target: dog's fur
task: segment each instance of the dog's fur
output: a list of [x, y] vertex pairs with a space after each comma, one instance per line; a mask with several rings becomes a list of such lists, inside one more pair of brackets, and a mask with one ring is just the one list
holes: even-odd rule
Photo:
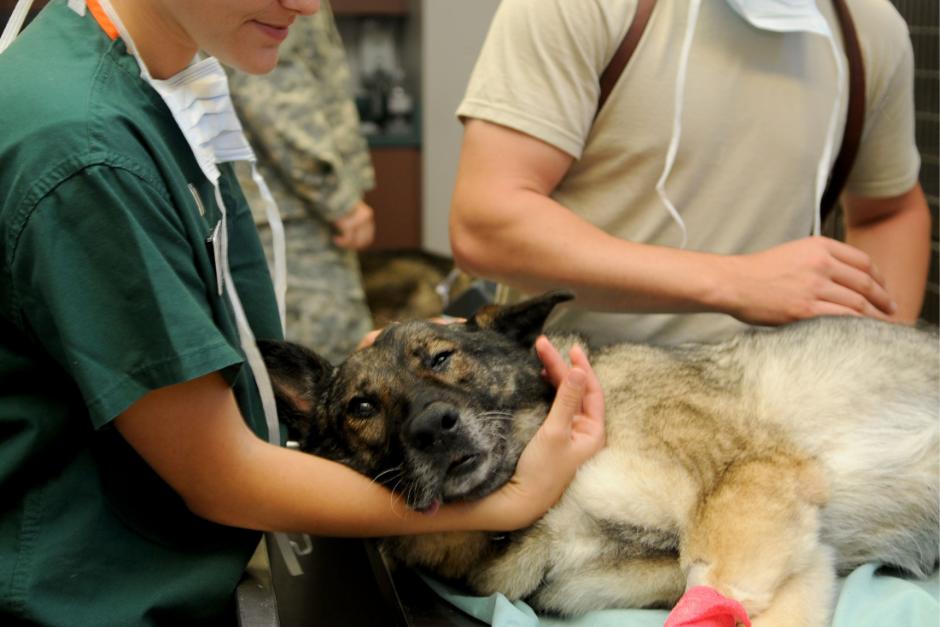
[[[512, 599], [523, 598], [542, 611], [571, 615], [606, 607], [669, 607], [689, 586], [706, 584], [741, 602], [758, 625], [816, 626], [828, 622], [836, 575], [864, 562], [879, 561], [921, 576], [933, 570], [938, 560], [938, 459], [938, 342], [936, 334], [865, 319], [827, 318], [796, 323], [777, 330], [746, 333], [720, 344], [661, 348], [623, 343], [598, 351], [590, 358], [606, 394], [607, 447], [583, 466], [559, 503], [531, 528], [509, 534], [453, 533], [387, 539], [385, 549], [399, 560], [463, 582], [482, 595], [500, 591]], [[412, 508], [425, 511], [445, 502], [480, 498], [500, 487], [512, 474], [519, 455], [546, 415], [555, 392], [543, 379], [532, 345], [553, 306], [571, 296], [555, 293], [509, 307], [487, 307], [464, 324], [402, 323], [387, 328], [371, 347], [355, 353], [335, 368], [305, 349], [290, 344], [261, 344], [278, 396], [279, 410], [304, 450], [337, 460], [401, 493]]]

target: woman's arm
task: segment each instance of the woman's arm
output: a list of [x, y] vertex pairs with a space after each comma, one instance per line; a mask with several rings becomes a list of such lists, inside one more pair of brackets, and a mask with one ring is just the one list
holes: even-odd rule
[[218, 523], [247, 528], [338, 536], [366, 536], [408, 534], [453, 530], [507, 530], [528, 526], [556, 502], [581, 463], [603, 446], [603, 403], [599, 385], [584, 355], [573, 352], [573, 368], [565, 373], [555, 359], [555, 380], [563, 376], [555, 402], [543, 426], [525, 450], [512, 480], [497, 492], [477, 502], [443, 506], [435, 515], [421, 514], [407, 508], [401, 499], [371, 480], [338, 463], [296, 451], [276, 447], [258, 438], [245, 424], [232, 393], [222, 376], [215, 373], [149, 393], [116, 419], [116, 427], [126, 440], [182, 497], [194, 513]]

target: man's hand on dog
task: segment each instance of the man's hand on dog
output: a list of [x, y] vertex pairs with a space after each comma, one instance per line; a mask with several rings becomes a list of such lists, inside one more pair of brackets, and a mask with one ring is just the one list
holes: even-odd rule
[[605, 442], [605, 412], [603, 392], [583, 350], [576, 345], [569, 352], [571, 368], [543, 335], [536, 342], [536, 348], [550, 381], [558, 388], [555, 400], [544, 423], [524, 451], [518, 463], [513, 478], [502, 488], [492, 496], [504, 501], [501, 517], [506, 530], [528, 526], [540, 517], [559, 499], [580, 466], [602, 448]]
[[776, 325], [821, 315], [848, 315], [890, 320], [899, 308], [887, 290], [884, 277], [867, 254], [847, 244], [824, 237], [807, 237], [752, 254], [720, 258], [723, 268], [731, 271], [721, 280], [724, 303], [719, 308], [747, 323]]

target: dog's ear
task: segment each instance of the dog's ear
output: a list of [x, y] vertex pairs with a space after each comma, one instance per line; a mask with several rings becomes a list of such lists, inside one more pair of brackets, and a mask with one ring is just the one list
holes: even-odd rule
[[302, 449], [316, 427], [316, 411], [319, 397], [332, 375], [334, 368], [328, 361], [309, 349], [294, 343], [268, 340], [258, 340], [257, 344], [269, 373], [277, 402], [279, 419], [287, 426], [289, 438], [299, 442]]
[[479, 309], [466, 323], [468, 329], [490, 329], [505, 335], [516, 342], [526, 347], [531, 347], [540, 333], [547, 318], [556, 305], [574, 299], [574, 294], [566, 291], [554, 291], [511, 305], [487, 305]]

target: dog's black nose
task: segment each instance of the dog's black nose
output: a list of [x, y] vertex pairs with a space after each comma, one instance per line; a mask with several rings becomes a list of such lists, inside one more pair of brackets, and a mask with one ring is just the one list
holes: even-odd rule
[[426, 451], [446, 442], [455, 430], [459, 422], [459, 412], [452, 406], [445, 403], [436, 402], [429, 405], [411, 419], [404, 427], [404, 434], [409, 444], [419, 450]]

